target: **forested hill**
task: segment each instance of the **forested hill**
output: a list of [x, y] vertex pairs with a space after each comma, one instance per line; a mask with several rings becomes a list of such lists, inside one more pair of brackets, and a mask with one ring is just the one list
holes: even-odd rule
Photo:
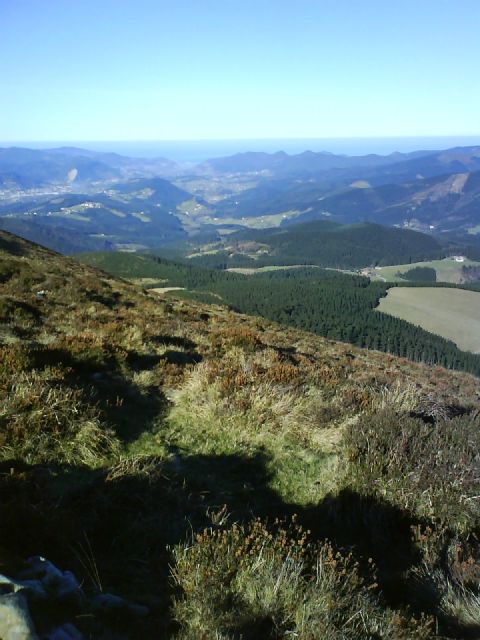
[[118, 276], [141, 282], [148, 287], [184, 287], [187, 291], [174, 294], [212, 303], [224, 303], [234, 310], [251, 315], [260, 316], [288, 325], [314, 332], [325, 337], [406, 357], [414, 361], [440, 365], [480, 375], [480, 356], [459, 350], [454, 343], [397, 318], [379, 313], [374, 309], [393, 283], [370, 282], [368, 278], [344, 274], [320, 268], [301, 268], [264, 272], [251, 276], [175, 263], [156, 256], [106, 252], [80, 255], [82, 261]]
[[[192, 257], [192, 263], [213, 268], [222, 268], [238, 266], [252, 266], [309, 264], [327, 267], [350, 269], [374, 265], [402, 264], [445, 257], [446, 250], [435, 237], [407, 229], [391, 228], [376, 224], [362, 223], [351, 225], [342, 225], [327, 221], [313, 221], [283, 228], [242, 231], [227, 237], [223, 244], [218, 246], [218, 252]], [[252, 242], [259, 245], [254, 254], [246, 244]]]

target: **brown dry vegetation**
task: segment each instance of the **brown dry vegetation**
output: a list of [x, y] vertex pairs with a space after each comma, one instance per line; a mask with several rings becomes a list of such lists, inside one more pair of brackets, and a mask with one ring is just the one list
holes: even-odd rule
[[[91, 590], [99, 588], [84, 555], [94, 562], [104, 588], [148, 604], [151, 613], [143, 622], [120, 621], [123, 637], [234, 638], [402, 638], [479, 637], [479, 462], [478, 379], [337, 343], [259, 319], [234, 314], [223, 308], [172, 299], [167, 300], [9, 235], [0, 235], [0, 571], [11, 572], [27, 555], [40, 554], [77, 573]], [[96, 637], [99, 621], [93, 615], [77, 622], [88, 637]]]

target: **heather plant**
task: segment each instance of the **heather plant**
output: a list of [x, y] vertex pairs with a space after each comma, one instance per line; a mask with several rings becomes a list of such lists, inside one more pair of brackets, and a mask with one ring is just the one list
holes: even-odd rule
[[478, 499], [480, 488], [480, 427], [478, 414], [474, 413], [449, 419], [444, 417], [434, 421], [417, 418], [387, 409], [374, 414], [366, 414], [354, 425], [347, 430], [344, 440], [344, 450], [348, 463], [347, 482], [361, 493], [371, 493], [381, 496], [417, 517], [424, 518], [460, 532], [466, 532], [479, 525], [480, 507]]
[[361, 575], [358, 564], [351, 555], [338, 552], [328, 542], [314, 543], [309, 540], [309, 532], [294, 523], [288, 526], [276, 525], [272, 530], [258, 519], [246, 526], [234, 525], [227, 529], [210, 529], [198, 534], [191, 544], [179, 545], [173, 550], [174, 561], [172, 576], [181, 593], [174, 602], [173, 615], [180, 626], [179, 639], [186, 640], [214, 638], [283, 638], [294, 637], [304, 640], [327, 638], [335, 640], [382, 638], [426, 639], [431, 637], [430, 626], [425, 620], [417, 621], [408, 616], [384, 607], [378, 594], [373, 568], [367, 578]]

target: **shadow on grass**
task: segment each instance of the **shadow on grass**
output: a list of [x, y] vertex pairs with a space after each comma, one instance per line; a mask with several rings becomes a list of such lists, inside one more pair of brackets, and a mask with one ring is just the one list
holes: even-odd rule
[[[67, 466], [29, 466], [13, 460], [0, 464], [0, 562], [7, 562], [6, 571], [14, 558], [24, 558], [34, 555], [43, 555], [62, 568], [72, 570], [90, 590], [96, 587], [91, 575], [93, 562], [104, 589], [147, 604], [152, 612], [147, 620], [122, 621], [122, 631], [132, 638], [146, 638], [171, 637], [173, 626], [169, 616], [173, 588], [170, 579], [170, 554], [167, 547], [187, 540], [192, 534], [212, 525], [212, 517], [226, 505], [232, 520], [248, 520], [257, 515], [282, 512], [282, 502], [268, 486], [269, 478], [263, 453], [248, 459], [237, 456], [183, 456], [176, 450], [168, 460], [146, 459], [144, 468], [97, 470]], [[98, 632], [99, 620], [84, 619], [82, 630], [89, 637]], [[43, 618], [45, 628], [53, 622], [46, 613]]]
[[[90, 348], [73, 355], [68, 350], [61, 348], [48, 348], [40, 347], [30, 353], [34, 367], [40, 369], [59, 366], [67, 370], [63, 383], [72, 388], [82, 389], [89, 401], [99, 407], [107, 424], [114, 427], [115, 434], [124, 444], [135, 440], [143, 433], [150, 430], [156, 424], [162, 421], [168, 409], [168, 402], [159, 386], [140, 386], [135, 384], [130, 377], [125, 375], [122, 364], [114, 355], [99, 348]], [[164, 356], [135, 354], [126, 357], [131, 371], [147, 371], [153, 368]], [[182, 352], [182, 356], [188, 355]]]
[[[303, 508], [287, 503], [270, 487], [269, 459], [263, 451], [251, 456], [229, 455], [187, 455], [173, 448], [168, 459], [147, 458], [137, 465], [97, 470], [65, 466], [27, 466], [13, 460], [0, 464], [0, 562], [8, 550], [8, 559], [44, 555], [62, 568], [71, 570], [84, 581], [86, 589], [95, 588], [91, 567], [94, 562], [104, 589], [148, 605], [152, 613], [144, 620], [121, 620], [121, 632], [132, 638], [171, 638], [175, 631], [175, 625], [168, 615], [175, 592], [170, 576], [170, 546], [189, 540], [191, 536], [209, 526], [223, 525], [236, 521], [247, 522], [256, 517], [266, 518], [271, 522], [276, 518], [287, 518], [296, 513], [300, 523], [309, 528], [314, 539], [329, 538], [335, 545], [353, 552], [366, 569], [370, 557], [377, 565], [380, 588], [390, 604], [413, 603], [404, 581], [405, 574], [419, 559], [411, 538], [410, 521], [403, 512], [377, 499], [363, 497], [351, 491], [328, 497], [316, 507]], [[254, 620], [237, 630], [236, 638], [274, 638], [273, 631], [264, 620]], [[83, 633], [93, 638], [103, 622], [93, 617], [81, 622]]]
[[159, 334], [150, 338], [152, 341], [158, 344], [163, 344], [187, 350], [193, 351], [197, 345], [195, 342], [188, 338], [179, 336], [174, 336], [163, 334]]
[[1, 230], [0, 245], [0, 250], [5, 251], [10, 254], [18, 256], [24, 255], [25, 250], [21, 243], [15, 238], [15, 236], [6, 231]]

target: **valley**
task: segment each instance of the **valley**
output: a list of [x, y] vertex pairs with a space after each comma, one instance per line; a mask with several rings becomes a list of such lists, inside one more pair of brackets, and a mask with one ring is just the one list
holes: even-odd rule
[[0, 227], [39, 241], [54, 249], [69, 253], [81, 250], [121, 248], [131, 244], [134, 251], [143, 248], [154, 249], [184, 240], [207, 236], [218, 241], [239, 230], [281, 228], [317, 220], [344, 224], [371, 223], [419, 231], [477, 247], [480, 182], [480, 152], [478, 147], [470, 147], [387, 155], [348, 156], [309, 152], [293, 155], [282, 153], [246, 153], [224, 158], [217, 158], [192, 166], [183, 166], [162, 158], [134, 158], [70, 147], [45, 150], [0, 148]]
[[480, 640], [480, 166], [479, 1], [297, 0], [293, 2], [58, 0], [0, 1], [0, 640]]
[[[361, 275], [313, 266], [298, 265], [279, 267], [224, 269], [210, 269], [192, 264], [192, 259], [176, 262], [153, 255], [106, 252], [80, 255], [81, 261], [142, 285], [148, 289], [172, 287], [181, 288], [165, 295], [215, 304], [222, 304], [233, 310], [270, 319], [287, 325], [309, 330], [330, 339], [353, 343], [358, 346], [386, 351], [418, 361], [433, 363], [480, 374], [480, 356], [459, 350], [452, 341], [424, 330], [405, 320], [376, 312], [375, 308], [392, 287], [401, 286], [396, 283], [375, 282]], [[478, 291], [478, 286], [470, 284], [463, 287]], [[419, 287], [429, 286], [429, 283], [416, 283]]]

